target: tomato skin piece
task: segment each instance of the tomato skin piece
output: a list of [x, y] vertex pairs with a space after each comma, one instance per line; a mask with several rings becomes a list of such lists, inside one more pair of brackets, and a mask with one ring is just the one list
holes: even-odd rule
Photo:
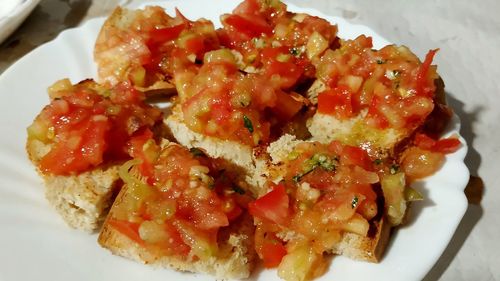
[[452, 153], [460, 148], [461, 142], [456, 138], [449, 138], [441, 139], [437, 141], [433, 139], [425, 134], [420, 133], [415, 136], [415, 143], [419, 148], [435, 152], [446, 154]]
[[434, 57], [436, 53], [439, 49], [433, 49], [435, 50], [430, 50], [427, 54], [425, 59], [420, 68], [417, 74], [416, 80], [416, 89], [417, 95], [424, 96], [429, 94], [425, 92], [425, 87], [426, 87], [428, 83], [427, 78], [430, 67]]
[[461, 144], [460, 140], [456, 138], [445, 138], [447, 139], [442, 139], [437, 141], [434, 145], [432, 149], [432, 150], [436, 152], [440, 152], [446, 154], [452, 153], [456, 151], [460, 148]]
[[237, 31], [242, 33], [252, 38], [261, 36], [263, 34], [267, 35], [271, 35], [273, 31], [272, 27], [266, 23], [264, 19], [256, 17], [249, 18], [239, 15], [230, 15], [223, 21], [227, 24], [233, 27]]
[[285, 225], [289, 216], [289, 198], [286, 192], [284, 184], [279, 184], [274, 186], [273, 190], [264, 195], [253, 202], [249, 203], [248, 207], [250, 214], [256, 217], [274, 222], [281, 225]]
[[110, 218], [107, 223], [118, 231], [122, 234], [126, 236], [130, 239], [142, 246], [145, 245], [145, 241], [144, 241], [140, 238], [139, 231], [138, 232], [140, 224], [123, 220], [119, 220], [114, 218]]
[[261, 252], [264, 266], [267, 268], [273, 268], [278, 266], [283, 258], [287, 253], [286, 247], [281, 243], [278, 241], [265, 241], [262, 246], [261, 248]]

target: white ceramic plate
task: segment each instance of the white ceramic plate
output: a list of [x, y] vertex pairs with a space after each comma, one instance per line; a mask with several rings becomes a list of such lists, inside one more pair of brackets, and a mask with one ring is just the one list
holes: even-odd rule
[[38, 4], [41, 0], [1, 0], [0, 7], [0, 43], [7, 38], [10, 34], [16, 30], [32, 11]]
[[[26, 157], [24, 147], [27, 127], [36, 115], [48, 101], [45, 89], [56, 80], [68, 77], [74, 82], [90, 77], [95, 77], [96, 70], [92, 60], [93, 43], [104, 19], [96, 19], [87, 22], [80, 27], [62, 32], [55, 40], [36, 49], [7, 70], [0, 78], [0, 128], [3, 132], [0, 141], [0, 280], [181, 280], [214, 280], [209, 276], [181, 273], [168, 270], [158, 270], [114, 256], [98, 246], [95, 235], [90, 235], [68, 228], [44, 199], [42, 182]], [[441, 255], [451, 238], [466, 209], [467, 205], [463, 190], [470, 175], [463, 161], [468, 148], [462, 138], [463, 147], [455, 153], [447, 156], [446, 164], [438, 173], [415, 185], [426, 196], [425, 201], [413, 204], [410, 224], [399, 229], [393, 236], [384, 259], [378, 264], [352, 261], [342, 257], [335, 257], [328, 272], [317, 280], [421, 280]], [[201, 0], [185, 1], [162, 2], [171, 15], [176, 5], [190, 18], [204, 17], [218, 23], [218, 15], [232, 10], [237, 2], [223, 1], [214, 2]], [[372, 35], [377, 49], [388, 42], [367, 27], [351, 24], [340, 18], [325, 16], [317, 11], [302, 9], [289, 5], [290, 10], [318, 15], [338, 24], [341, 38], [353, 38], [361, 34]], [[256, 280], [279, 280], [274, 270], [257, 271], [252, 277]], [[458, 133], [460, 124], [455, 116], [447, 134]]]

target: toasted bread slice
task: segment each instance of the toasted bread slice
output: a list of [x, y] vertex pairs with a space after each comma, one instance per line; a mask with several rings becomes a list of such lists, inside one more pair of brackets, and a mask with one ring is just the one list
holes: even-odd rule
[[[218, 229], [217, 236], [217, 253], [201, 258], [192, 255], [197, 250], [191, 250], [189, 255], [183, 256], [176, 252], [168, 254], [159, 250], [142, 240], [140, 226], [138, 232], [140, 241], [134, 240], [129, 236], [119, 231], [110, 221], [123, 216], [131, 197], [135, 198], [134, 188], [130, 188], [129, 184], [125, 184], [118, 195], [110, 211], [99, 236], [98, 241], [101, 246], [108, 249], [114, 254], [146, 264], [162, 268], [169, 268], [181, 271], [210, 274], [218, 278], [231, 279], [248, 278], [255, 264], [255, 255], [253, 235], [254, 229], [252, 217], [246, 212], [240, 215], [227, 226]], [[186, 149], [174, 143], [163, 140], [161, 144], [162, 153], [171, 149]], [[194, 190], [190, 181], [187, 193]], [[177, 204], [190, 204], [183, 201]], [[137, 171], [133, 169], [131, 173], [135, 174]], [[170, 153], [167, 159], [172, 159]], [[186, 195], [177, 195], [178, 198]], [[198, 239], [191, 236], [189, 239]], [[170, 164], [165, 164], [171, 169]], [[191, 166], [197, 168], [201, 166]]]
[[[103, 247], [108, 249], [114, 254], [139, 262], [161, 268], [167, 268], [196, 273], [204, 273], [212, 275], [218, 278], [231, 279], [240, 279], [249, 277], [255, 262], [255, 256], [253, 244], [253, 223], [251, 217], [244, 215], [238, 222], [233, 224], [226, 228], [221, 229], [218, 238], [219, 254], [206, 260], [187, 261], [175, 256], [166, 256], [152, 253], [129, 238], [105, 222], [98, 239], [98, 243]], [[117, 198], [115, 202], [119, 202], [126, 191], [126, 185]], [[111, 209], [110, 216], [112, 216], [113, 209]]]
[[[139, 31], [135, 32], [134, 27], [140, 28], [142, 22], [147, 21], [151, 21], [152, 26], [156, 23], [167, 21], [171, 19], [161, 7], [148, 7], [143, 10], [130, 10], [119, 7], [117, 7], [105, 22], [100, 31], [95, 44], [94, 55], [94, 59], [98, 66], [98, 74], [100, 82], [116, 85], [121, 81], [127, 80], [131, 77], [136, 77], [136, 80], [143, 80], [144, 74], [140, 68], [134, 69], [141, 66], [141, 59], [145, 57], [149, 56], [150, 52], [147, 46], [147, 42], [141, 35]], [[163, 77], [163, 74], [156, 73], [157, 79], [154, 79], [153, 83], [146, 86], [134, 83], [137, 89], [146, 93], [147, 96], [158, 94], [175, 94], [175, 87], [168, 77]]]
[[347, 120], [340, 120], [331, 115], [324, 114], [317, 112], [308, 122], [308, 128], [312, 136], [312, 140], [318, 141], [323, 143], [327, 143], [336, 140], [349, 145], [360, 146], [374, 153], [373, 155], [386, 155], [390, 154], [396, 145], [409, 136], [414, 131], [410, 129], [393, 129], [395, 128], [380, 129], [366, 125], [364, 119], [368, 112], [367, 110], [364, 110], [356, 116]]
[[209, 157], [227, 160], [228, 164], [227, 169], [231, 170], [241, 175], [240, 179], [248, 184], [251, 191], [255, 196], [261, 195], [266, 192], [262, 187], [266, 180], [266, 155], [260, 152], [259, 148], [254, 149], [250, 146], [239, 143], [235, 141], [221, 140], [217, 138], [200, 134], [189, 129], [184, 123], [182, 110], [179, 103], [173, 107], [172, 112], [164, 121], [170, 132], [179, 144], [189, 148], [201, 148]]
[[[377, 216], [370, 221], [370, 228], [366, 237], [354, 233], [344, 232], [340, 241], [332, 246], [329, 252], [333, 254], [345, 256], [357, 260], [361, 260], [371, 262], [379, 262], [383, 255], [385, 249], [389, 240], [392, 227], [386, 220], [382, 213], [384, 212], [380, 212]], [[282, 164], [289, 156], [297, 145], [304, 142], [296, 139], [293, 135], [285, 135], [269, 145], [267, 151], [270, 155], [272, 164], [268, 166], [269, 176], [274, 182], [278, 182], [282, 180], [284, 176], [284, 168]], [[286, 241], [295, 236], [301, 234], [296, 234], [291, 231], [280, 232], [280, 237]], [[383, 199], [380, 203], [379, 209], [383, 209]]]
[[[113, 201], [121, 185], [121, 181], [118, 174], [118, 169], [119, 165], [113, 164], [102, 165], [91, 170], [77, 175], [66, 176], [62, 176], [39, 173], [44, 180], [45, 186], [45, 196], [49, 202], [56, 210], [67, 224], [72, 227], [81, 230], [92, 232], [98, 230], [102, 224]], [[28, 139], [27, 146], [27, 152], [31, 161], [36, 165], [45, 154], [49, 152], [51, 146], [35, 139]]]
[[[326, 143], [337, 140], [349, 145], [360, 146], [368, 151], [370, 155], [382, 158], [389, 156], [394, 156], [411, 136], [422, 127], [430, 123], [434, 127], [436, 122], [441, 125], [439, 128], [433, 128], [428, 131], [442, 131], [450, 117], [438, 113], [450, 111], [446, 106], [446, 101], [443, 81], [440, 77], [434, 80], [434, 84], [436, 88], [434, 99], [434, 111], [428, 116], [426, 120], [409, 128], [402, 128], [398, 129], [392, 128], [380, 129], [366, 125], [364, 119], [368, 113], [368, 110], [361, 111], [358, 115], [346, 120], [340, 120], [333, 116], [317, 112], [314, 116], [307, 121], [307, 126], [312, 136], [312, 140]], [[313, 84], [307, 92], [307, 96], [313, 104], [317, 104], [317, 98], [318, 94], [327, 88], [318, 78]], [[432, 120], [438, 114], [439, 122]]]

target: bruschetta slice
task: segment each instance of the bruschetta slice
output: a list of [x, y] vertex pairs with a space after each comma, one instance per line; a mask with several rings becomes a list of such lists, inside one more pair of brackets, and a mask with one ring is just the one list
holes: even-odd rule
[[231, 182], [231, 176], [224, 170], [220, 170], [216, 160], [211, 160], [199, 150], [189, 150], [177, 144], [164, 142], [160, 148], [152, 140], [141, 139], [132, 141], [137, 150], [145, 153], [120, 167], [120, 175], [125, 184], [112, 207], [98, 240], [101, 245], [117, 255], [158, 267], [170, 268], [182, 271], [207, 273], [217, 277], [231, 279], [248, 277], [254, 262], [254, 255], [252, 235], [254, 230], [252, 222], [245, 210], [249, 198], [242, 189]]
[[393, 154], [395, 148], [414, 133], [416, 129], [420, 128], [434, 108], [436, 87], [434, 81], [439, 78], [435, 66], [431, 65], [436, 50], [430, 51], [422, 63], [407, 47], [391, 45], [374, 51], [370, 37], [360, 36], [353, 40], [342, 41], [339, 48], [335, 50], [327, 50], [316, 64], [316, 75], [318, 79], [311, 88], [308, 94], [311, 101], [317, 104], [317, 112], [308, 123], [309, 130], [315, 140], [327, 143], [333, 140], [339, 140], [346, 144], [364, 147], [372, 155], [378, 155], [382, 156]]
[[149, 6], [143, 9], [133, 10], [118, 7], [106, 21], [101, 29], [95, 44], [94, 59], [98, 67], [99, 82], [114, 85], [120, 82], [127, 81], [140, 90], [149, 94], [161, 93], [166, 94], [175, 94], [175, 88], [172, 82], [172, 67], [169, 55], [177, 48], [188, 52], [190, 60], [202, 59], [205, 51], [218, 48], [219, 44], [212, 22], [202, 19], [195, 21], [187, 20], [178, 10], [175, 17], [170, 16], [159, 6]]
[[49, 88], [50, 104], [45, 107], [29, 127], [26, 147], [28, 155], [45, 182], [47, 199], [69, 225], [75, 228], [90, 231], [98, 229], [105, 217], [114, 197], [117, 193], [121, 184], [118, 174], [118, 166], [129, 158], [127, 143], [131, 137], [158, 126], [162, 117], [161, 111], [143, 103], [144, 95], [126, 84], [121, 84], [114, 88], [105, 87], [87, 79], [73, 86], [67, 78], [57, 82]]
[[177, 68], [174, 75], [178, 96], [171, 115], [166, 116], [165, 123], [174, 137], [182, 146], [202, 148], [210, 157], [220, 157], [234, 164], [230, 169], [239, 171], [244, 181], [249, 182], [255, 194], [259, 194], [260, 183], [255, 172], [262, 154], [262, 147], [269, 143], [271, 139], [277, 137], [270, 132], [279, 132], [273, 128], [280, 128], [301, 111], [305, 99], [294, 92], [286, 92], [272, 83], [268, 83], [266, 76], [262, 74], [247, 74], [238, 70], [236, 58], [230, 50], [225, 48], [205, 53], [203, 65], [193, 64], [181, 54], [175, 58]]
[[[267, 267], [278, 267], [278, 275], [285, 280], [308, 280], [321, 274], [327, 267], [324, 255], [329, 254], [343, 255], [354, 259], [375, 262], [380, 260], [387, 244], [392, 224], [387, 222], [384, 205], [384, 197], [381, 185], [386, 173], [390, 174], [384, 163], [374, 163], [366, 152], [359, 147], [344, 145], [337, 141], [327, 144], [311, 141], [300, 141], [289, 135], [285, 135], [268, 147], [272, 161], [269, 166], [268, 193], [249, 204], [249, 212], [255, 217], [256, 227], [255, 240], [257, 253]], [[404, 175], [401, 172], [403, 179], [402, 186], [404, 190]]]

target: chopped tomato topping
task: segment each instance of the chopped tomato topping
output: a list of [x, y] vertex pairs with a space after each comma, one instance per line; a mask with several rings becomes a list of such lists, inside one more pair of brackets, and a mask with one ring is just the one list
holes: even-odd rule
[[[86, 81], [73, 86], [60, 93], [61, 97], [52, 101], [50, 105], [43, 109], [32, 126], [38, 127], [43, 124], [43, 129], [35, 137], [51, 145], [50, 151], [40, 159], [39, 167], [45, 173], [50, 173], [58, 175], [65, 175], [83, 172], [107, 161], [125, 160], [129, 157], [126, 150], [126, 143], [136, 132], [153, 126], [161, 117], [161, 111], [143, 103], [141, 95], [136, 91], [125, 85], [121, 84], [111, 90], [103, 87], [91, 81]], [[102, 93], [106, 93], [110, 96], [105, 98]]]
[[295, 85], [301, 76], [303, 71], [298, 66], [295, 62], [294, 57], [290, 55], [289, 49], [285, 47], [279, 48], [265, 48], [261, 53], [264, 71], [264, 74], [272, 79], [275, 78], [271, 76], [276, 75], [275, 79], [279, 79], [279, 85], [282, 89], [286, 89], [290, 88]]
[[353, 165], [361, 167], [366, 170], [372, 170], [372, 162], [366, 151], [358, 147], [352, 146], [345, 146], [342, 151], [341, 160], [344, 164], [349, 165]]
[[148, 44], [150, 47], [154, 44], [162, 43], [168, 41], [176, 39], [180, 34], [186, 27], [186, 25], [184, 24], [181, 24], [170, 27], [155, 29], [151, 30], [149, 35], [150, 37]]
[[133, 241], [141, 245], [144, 245], [144, 241], [140, 238], [139, 232], [138, 230], [140, 225], [137, 223], [135, 223], [123, 220], [119, 220], [112, 218], [111, 218], [106, 222], [118, 231]]
[[351, 94], [348, 88], [343, 86], [339, 86], [339, 87], [323, 92], [318, 95], [318, 112], [326, 114], [332, 114], [342, 119], [348, 118], [353, 115], [353, 110], [352, 103]]
[[273, 30], [271, 26], [265, 22], [262, 18], [257, 17], [247, 18], [246, 16], [240, 15], [234, 14], [236, 15], [230, 15], [226, 18], [223, 21], [227, 24], [233, 27], [238, 32], [240, 32], [248, 36], [249, 38], [258, 37], [262, 35], [271, 35]]
[[143, 162], [139, 165], [139, 170], [142, 175], [148, 179], [148, 183], [152, 184], [153, 176], [153, 171], [154, 169], [153, 164], [159, 152], [159, 149], [155, 142], [153, 138], [153, 133], [148, 128], [141, 133], [131, 138], [128, 144], [129, 146], [129, 154], [134, 158], [139, 159]]
[[289, 213], [289, 199], [287, 194], [285, 190], [285, 186], [281, 184], [274, 186], [272, 191], [252, 202], [248, 206], [250, 214], [259, 218], [264, 219], [283, 225], [287, 224], [287, 220]]
[[273, 268], [278, 266], [283, 258], [287, 253], [286, 247], [279, 241], [277, 240], [273, 240], [275, 241], [265, 241], [262, 246], [261, 251], [263, 262], [265, 267], [268, 268]]

